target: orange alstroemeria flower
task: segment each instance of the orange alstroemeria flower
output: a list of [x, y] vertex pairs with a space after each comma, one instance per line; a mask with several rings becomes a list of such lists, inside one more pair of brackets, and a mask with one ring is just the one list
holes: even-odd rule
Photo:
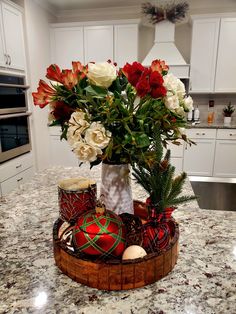
[[72, 89], [78, 82], [78, 74], [73, 72], [72, 70], [63, 70], [61, 76], [62, 84], [69, 89]]
[[169, 70], [169, 66], [165, 64], [165, 61], [161, 60], [157, 59], [159, 60], [156, 60], [152, 61], [151, 67], [150, 67], [153, 72], [156, 71], [160, 73], [161, 75], [163, 72], [167, 72]]
[[37, 92], [32, 93], [33, 99], [35, 105], [39, 105], [40, 108], [44, 108], [48, 103], [52, 101], [52, 97], [56, 94], [56, 91], [45, 82], [46, 81], [40, 80], [39, 83], [39, 85], [37, 89]]
[[77, 74], [80, 80], [84, 78], [84, 76], [85, 78], [88, 71], [88, 66], [86, 65], [87, 66], [82, 65], [82, 63], [78, 61], [77, 62], [73, 61], [72, 64], [73, 72]]
[[60, 83], [62, 83], [61, 74], [62, 74], [60, 68], [55, 64], [50, 65], [47, 69], [47, 72], [46, 77], [51, 80], [56, 81]]

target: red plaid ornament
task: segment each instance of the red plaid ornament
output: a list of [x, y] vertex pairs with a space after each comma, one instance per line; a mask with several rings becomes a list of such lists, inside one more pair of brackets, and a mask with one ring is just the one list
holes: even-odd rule
[[124, 225], [120, 217], [119, 217], [114, 213], [107, 210], [106, 212], [101, 214], [94, 211], [90, 211], [85, 213], [79, 217], [77, 222], [74, 228], [73, 235], [74, 243], [77, 250], [86, 254], [96, 256], [102, 257], [115, 257], [120, 256], [123, 252], [125, 248], [125, 230]]

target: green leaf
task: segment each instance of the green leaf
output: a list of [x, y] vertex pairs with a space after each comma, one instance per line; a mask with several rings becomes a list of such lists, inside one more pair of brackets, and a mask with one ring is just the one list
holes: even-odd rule
[[102, 87], [93, 85], [90, 85], [85, 88], [85, 89], [87, 93], [88, 94], [94, 96], [101, 97], [101, 98], [106, 96], [107, 94], [107, 89], [106, 89]]
[[147, 147], [150, 145], [150, 141], [148, 136], [144, 133], [133, 133], [133, 135], [135, 139], [137, 146], [138, 147], [140, 148]]

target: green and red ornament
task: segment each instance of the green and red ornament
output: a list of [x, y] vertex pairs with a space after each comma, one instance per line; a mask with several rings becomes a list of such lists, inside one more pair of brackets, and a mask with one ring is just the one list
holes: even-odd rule
[[79, 217], [74, 228], [73, 233], [73, 239], [75, 248], [79, 253], [83, 253], [90, 256], [106, 258], [116, 258], [122, 255], [125, 248], [125, 227], [120, 217], [114, 213], [108, 210], [105, 210], [105, 206], [97, 206], [95, 210], [93, 210], [86, 212]]

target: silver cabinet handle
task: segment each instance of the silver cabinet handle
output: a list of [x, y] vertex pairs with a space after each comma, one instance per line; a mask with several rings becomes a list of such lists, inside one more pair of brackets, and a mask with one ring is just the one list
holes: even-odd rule
[[8, 53], [9, 61], [9, 63], [7, 64], [11, 65], [11, 57]]
[[203, 135], [204, 137], [205, 133], [205, 132], [200, 133], [198, 132], [197, 131], [196, 135]]
[[17, 182], [19, 182], [23, 180], [22, 176], [21, 178], [17, 179]]
[[23, 166], [22, 165], [22, 164], [18, 165], [17, 164], [16, 169], [17, 169]]
[[8, 65], [8, 55], [6, 54], [4, 54], [5, 60], [5, 64]]

